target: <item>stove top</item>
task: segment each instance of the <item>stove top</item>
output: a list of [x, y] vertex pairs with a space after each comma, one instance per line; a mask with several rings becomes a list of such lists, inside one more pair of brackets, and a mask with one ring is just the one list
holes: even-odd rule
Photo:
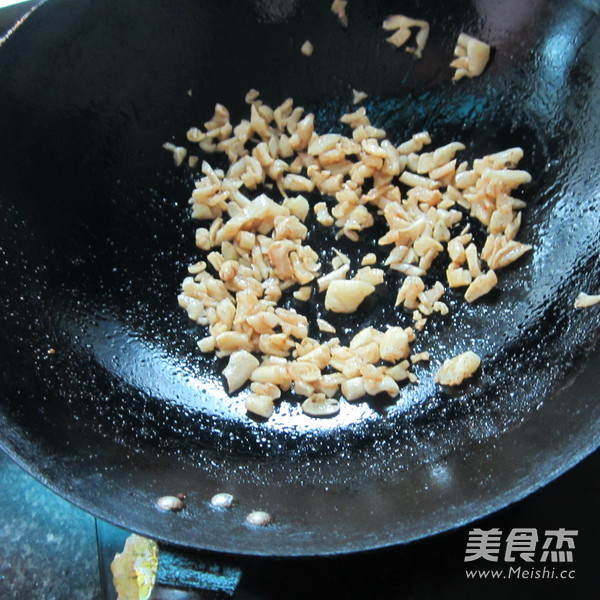
[[[220, 568], [227, 566], [242, 572], [233, 600], [379, 599], [384, 600], [474, 600], [560, 598], [581, 600], [596, 598], [600, 583], [597, 542], [600, 537], [600, 516], [598, 511], [600, 451], [596, 451], [570, 471], [529, 497], [495, 514], [466, 526], [403, 546], [344, 556], [290, 559], [224, 556], [211, 553], [192, 552], [191, 559], [199, 565]], [[52, 493], [0, 453], [0, 586], [0, 598], [59, 600], [116, 600], [109, 567], [115, 553], [121, 550], [129, 533], [92, 517]], [[492, 532], [500, 530], [495, 547], [490, 539], [487, 550], [496, 561], [483, 558], [465, 562], [465, 558], [483, 548], [472, 534], [475, 529]], [[161, 587], [153, 595], [154, 600], [165, 600], [219, 597], [205, 593], [186, 593]], [[546, 533], [562, 530], [571, 535], [572, 548], [565, 542], [561, 551], [556, 548], [557, 537]], [[534, 532], [537, 536], [531, 563], [527, 561], [525, 542], [531, 544]], [[553, 541], [542, 559], [547, 538]], [[511, 533], [513, 551], [506, 557]], [[165, 553], [180, 553], [180, 549], [165, 548]]]

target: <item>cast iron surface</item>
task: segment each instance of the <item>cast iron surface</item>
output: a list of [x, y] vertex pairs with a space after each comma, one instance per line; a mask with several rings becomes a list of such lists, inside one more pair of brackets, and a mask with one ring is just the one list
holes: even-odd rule
[[[341, 28], [326, 2], [203, 2], [131, 1], [47, 0], [0, 46], [0, 273], [2, 304], [0, 327], [2, 444], [27, 470], [67, 498], [108, 521], [177, 544], [229, 552], [285, 555], [348, 552], [411, 540], [464, 523], [521, 498], [570, 467], [598, 446], [600, 413], [597, 402], [599, 309], [573, 310], [578, 291], [600, 291], [599, 260], [600, 45], [599, 16], [576, 2], [445, 2], [442, 9], [429, 2], [352, 2], [348, 9], [350, 27]], [[497, 291], [469, 307], [454, 290], [447, 293], [451, 315], [432, 319], [414, 347], [431, 351], [433, 364], [415, 368], [420, 384], [404, 387], [397, 402], [344, 403], [338, 417], [317, 421], [302, 415], [297, 401], [286, 398], [268, 423], [248, 419], [243, 408], [244, 392], [227, 397], [220, 374], [224, 362], [198, 354], [195, 343], [203, 334], [177, 306], [176, 296], [188, 264], [198, 259], [187, 202], [196, 172], [175, 167], [162, 142], [185, 142], [185, 130], [210, 118], [216, 101], [230, 108], [233, 121], [243, 116], [245, 92], [255, 87], [272, 107], [289, 97], [315, 113], [319, 131], [343, 131], [336, 119], [351, 107], [351, 87], [369, 92], [368, 115], [397, 143], [426, 128], [437, 146], [458, 139], [467, 143], [466, 159], [515, 145], [523, 145], [533, 181], [521, 193], [528, 203], [520, 238], [533, 244], [536, 250], [502, 273]], [[450, 84], [453, 46], [460, 30], [482, 38], [495, 46], [492, 64], [479, 79]], [[432, 30], [422, 61], [385, 43], [381, 22], [395, 11], [428, 20]], [[344, 335], [366, 325], [410, 324], [410, 315], [392, 309], [398, 280], [390, 279], [389, 286], [355, 315], [331, 320]], [[446, 357], [468, 349], [483, 356], [482, 373], [460, 389], [446, 391], [432, 384], [432, 375]], [[357, 244], [334, 240], [331, 232], [313, 224], [311, 242], [327, 259], [335, 246], [357, 258]], [[177, 514], [162, 514], [153, 505], [158, 495], [186, 493], [187, 509]], [[268, 509], [276, 524], [261, 531], [243, 525], [246, 511]], [[232, 511], [214, 511], [207, 501], [218, 490], [236, 494], [240, 504]], [[383, 253], [368, 234], [359, 251]], [[316, 47], [311, 59], [299, 53], [306, 38]], [[313, 303], [308, 312], [314, 318], [322, 309]]]

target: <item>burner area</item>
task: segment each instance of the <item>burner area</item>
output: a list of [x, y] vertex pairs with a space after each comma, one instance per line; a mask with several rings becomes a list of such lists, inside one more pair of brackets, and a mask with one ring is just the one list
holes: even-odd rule
[[[464, 527], [407, 545], [343, 556], [286, 559], [223, 555], [168, 548], [162, 554], [186, 563], [183, 576], [194, 567], [233, 574], [239, 569], [241, 578], [233, 596], [234, 600], [378, 599], [397, 600], [480, 600], [531, 599], [557, 597], [583, 599], [594, 598], [600, 579], [597, 567], [597, 542], [600, 531], [600, 519], [597, 508], [600, 455], [598, 450], [574, 468], [533, 495], [491, 516]], [[114, 554], [122, 550], [125, 540], [130, 533], [98, 520], [63, 500], [27, 474], [2, 453], [0, 457], [0, 481], [3, 492], [0, 496], [0, 598], [19, 600], [116, 600], [110, 567]], [[501, 531], [501, 542], [496, 563], [480, 558], [466, 563], [467, 545], [474, 543], [469, 533], [475, 528]], [[571, 562], [552, 560], [551, 549], [547, 561], [541, 563], [545, 532], [562, 529], [579, 532], [573, 539]], [[535, 530], [538, 537], [533, 564], [514, 553], [514, 562], [506, 560], [507, 537], [516, 530]], [[152, 593], [153, 600], [181, 600], [227, 598], [225, 593], [176, 589], [161, 585]], [[508, 579], [491, 579], [490, 571], [501, 569]], [[512, 545], [515, 550], [525, 550], [523, 538]], [[574, 576], [571, 580], [558, 578], [563, 571]], [[476, 577], [469, 577], [466, 571], [477, 571]]]

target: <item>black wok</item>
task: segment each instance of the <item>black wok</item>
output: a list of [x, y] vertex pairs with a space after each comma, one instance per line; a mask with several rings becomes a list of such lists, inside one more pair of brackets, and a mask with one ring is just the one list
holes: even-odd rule
[[[109, 521], [162, 540], [193, 547], [241, 553], [292, 555], [348, 552], [408, 541], [465, 523], [525, 496], [575, 464], [598, 446], [600, 414], [597, 398], [599, 353], [594, 350], [600, 322], [599, 308], [575, 311], [572, 301], [580, 291], [599, 292], [600, 21], [592, 3], [539, 1], [349, 2], [349, 29], [341, 28], [326, 2], [212, 2], [49, 0], [34, 11], [0, 48], [1, 439], [8, 452], [37, 478], [76, 504]], [[415, 368], [420, 384], [403, 388], [399, 401], [344, 404], [338, 417], [315, 421], [301, 414], [297, 401], [285, 398], [277, 414], [265, 424], [246, 417], [242, 393], [228, 399], [221, 378], [222, 361], [199, 354], [194, 343], [203, 334], [177, 306], [176, 296], [188, 263], [197, 259], [187, 201], [195, 173], [175, 167], [162, 142], [183, 141], [186, 128], [208, 120], [217, 101], [231, 108], [233, 120], [242, 117], [244, 94], [253, 86], [272, 107], [289, 96], [316, 114], [319, 130], [339, 130], [338, 117], [351, 107], [351, 87], [369, 92], [368, 114], [397, 143], [426, 128], [437, 146], [458, 138], [468, 144], [467, 159], [518, 144], [526, 149], [523, 165], [534, 177], [521, 193], [528, 202], [521, 237], [535, 246], [533, 253], [502, 273], [498, 291], [469, 307], [450, 290], [450, 316], [431, 320], [415, 349], [430, 349], [433, 364]], [[493, 61], [481, 78], [450, 84], [453, 46], [460, 30], [480, 37], [495, 46]], [[430, 21], [431, 34], [421, 61], [385, 43], [381, 22], [396, 11]], [[434, 386], [431, 376], [445, 357], [470, 348], [483, 356], [481, 375], [453, 392]], [[333, 321], [346, 332], [363, 325], [410, 324], [410, 315], [391, 310], [397, 280], [390, 280], [388, 291], [360, 310], [353, 321]], [[326, 258], [334, 245], [352, 254], [356, 248], [313, 226], [314, 242]], [[153, 504], [158, 496], [185, 493], [187, 509], [177, 514], [159, 512]], [[244, 526], [245, 513], [255, 508], [272, 512], [277, 523], [261, 531]], [[207, 501], [216, 491], [232, 492], [240, 500], [238, 508], [219, 513]], [[311, 59], [299, 53], [306, 38], [315, 46]], [[372, 235], [362, 246], [379, 252]]]

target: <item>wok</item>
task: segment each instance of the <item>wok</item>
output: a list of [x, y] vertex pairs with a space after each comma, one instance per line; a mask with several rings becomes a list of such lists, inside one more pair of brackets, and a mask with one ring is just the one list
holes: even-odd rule
[[[215, 2], [50, 0], [40, 5], [0, 47], [0, 127], [1, 435], [3, 447], [34, 476], [71, 501], [103, 519], [157, 539], [192, 547], [239, 553], [285, 555], [344, 553], [405, 542], [468, 522], [527, 495], [572, 466], [598, 446], [600, 414], [597, 398], [599, 354], [595, 349], [600, 320], [598, 308], [575, 311], [572, 301], [580, 291], [599, 292], [600, 228], [598, 157], [600, 153], [600, 19], [593, 3], [530, 1], [419, 2], [359, 1], [348, 3], [349, 28], [340, 27], [327, 2]], [[466, 159], [520, 144], [527, 152], [522, 164], [534, 177], [521, 194], [528, 202], [520, 238], [534, 245], [534, 251], [501, 274], [498, 291], [468, 306], [459, 292], [449, 291], [450, 316], [430, 320], [414, 349], [431, 351], [432, 365], [415, 367], [420, 383], [402, 388], [400, 399], [343, 404], [340, 415], [322, 421], [303, 416], [295, 399], [284, 399], [275, 416], [265, 423], [246, 417], [242, 393], [227, 397], [221, 375], [224, 362], [198, 353], [195, 343], [203, 334], [177, 305], [176, 296], [188, 264], [198, 259], [187, 202], [195, 174], [187, 168], [176, 169], [162, 142], [183, 142], [186, 129], [209, 119], [216, 101], [227, 105], [234, 121], [243, 115], [245, 93], [254, 87], [272, 107], [289, 97], [315, 113], [319, 131], [341, 131], [338, 117], [351, 108], [351, 88], [367, 91], [369, 117], [397, 143], [426, 128], [437, 146], [456, 139], [467, 143]], [[449, 65], [457, 35], [464, 30], [494, 46], [492, 63], [481, 77], [452, 84]], [[422, 60], [384, 42], [383, 18], [398, 12], [429, 21], [432, 30]], [[391, 310], [398, 280], [391, 279], [386, 290], [349, 320], [329, 318], [345, 334], [367, 325], [410, 324], [410, 314]], [[446, 357], [469, 348], [482, 355], [483, 371], [471, 382], [452, 391], [435, 386], [432, 375]], [[351, 254], [358, 249], [313, 224], [313, 243], [327, 260], [334, 246]], [[178, 514], [159, 512], [154, 503], [159, 495], [185, 493], [187, 508]], [[276, 523], [261, 530], [244, 525], [244, 515], [255, 508], [270, 511]], [[230, 511], [214, 511], [207, 500], [219, 490], [235, 494], [240, 504]], [[362, 242], [360, 252], [378, 251], [375, 233]], [[309, 59], [299, 52], [308, 38], [316, 49]], [[312, 303], [308, 310], [313, 318], [321, 310]]]

